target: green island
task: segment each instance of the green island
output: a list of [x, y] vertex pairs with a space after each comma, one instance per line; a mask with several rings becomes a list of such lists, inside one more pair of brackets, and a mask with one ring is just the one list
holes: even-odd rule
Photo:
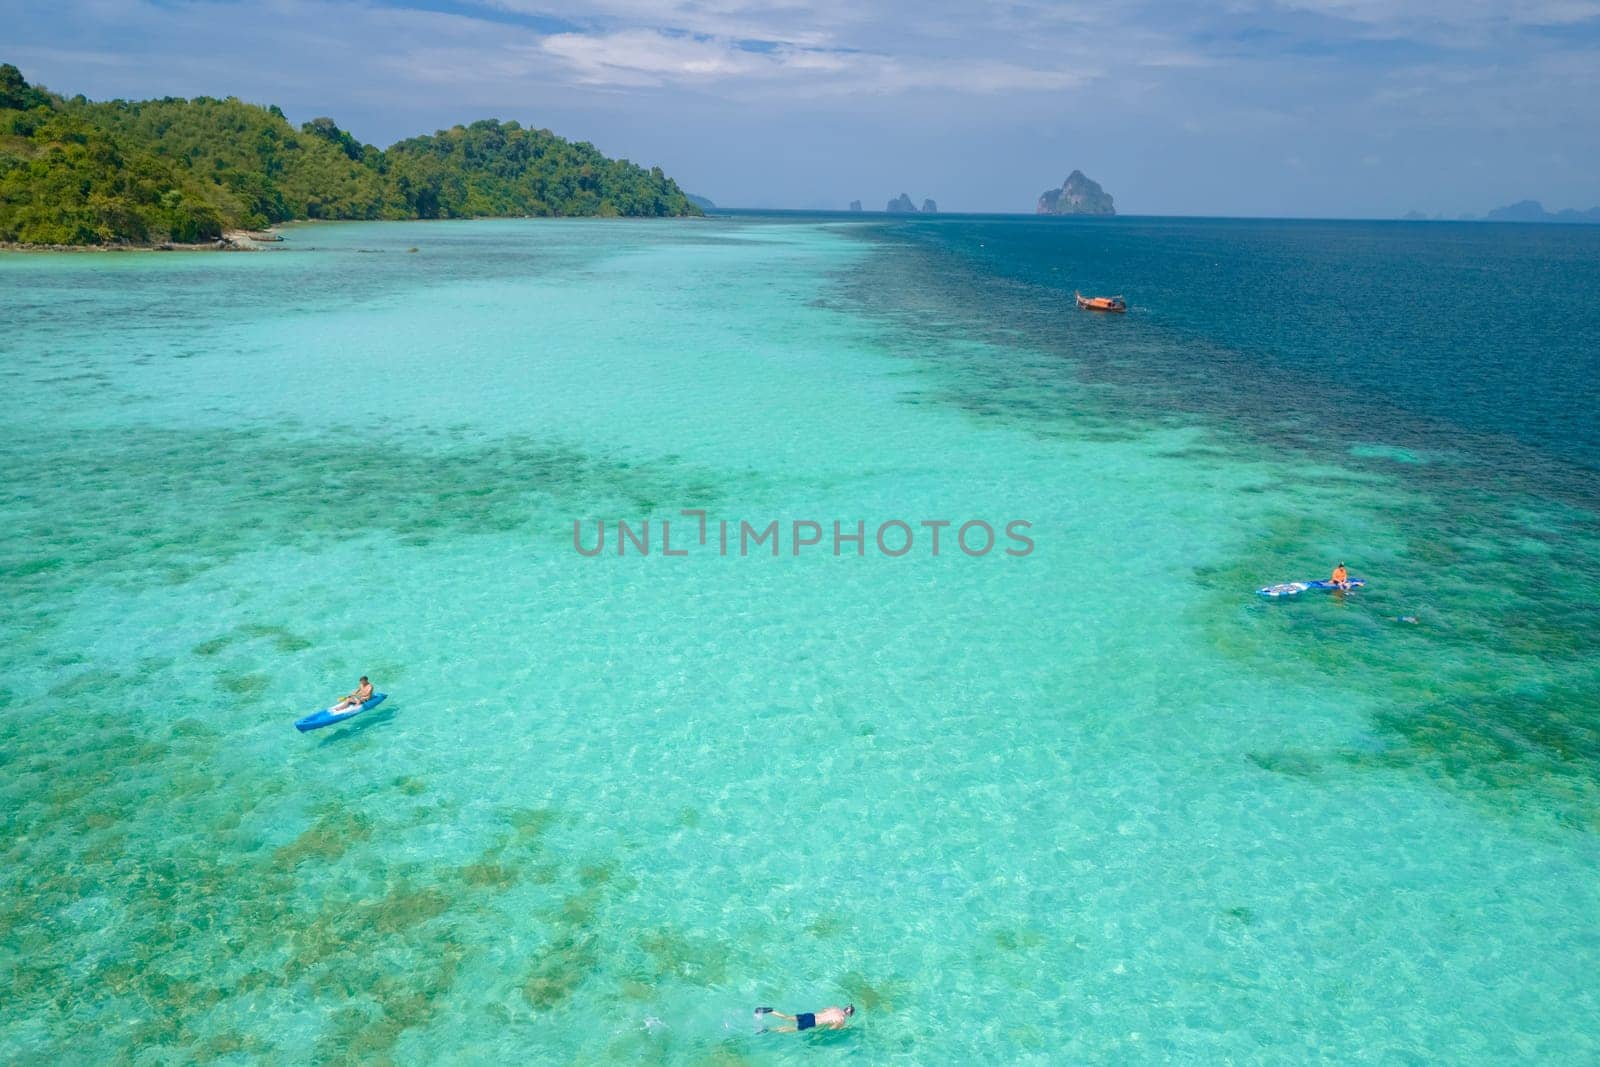
[[229, 230], [255, 230], [294, 220], [381, 220], [523, 216], [683, 216], [703, 213], [662, 170], [606, 157], [592, 145], [498, 120], [483, 120], [398, 142], [385, 150], [362, 143], [329, 118], [317, 118], [296, 129], [276, 106], [262, 107], [229, 98], [91, 101], [80, 95], [69, 99], [27, 83], [17, 67], [0, 64], [0, 242], [28, 246], [143, 246], [216, 242]]

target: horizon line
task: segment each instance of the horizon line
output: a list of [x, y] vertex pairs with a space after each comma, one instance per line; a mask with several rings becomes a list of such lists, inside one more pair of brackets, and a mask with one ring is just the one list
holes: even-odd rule
[[1401, 215], [1385, 216], [1258, 215], [1158, 213], [1118, 213], [1113, 215], [1063, 214], [1011, 211], [941, 211], [929, 213], [840, 208], [735, 207], [717, 204], [706, 211], [706, 218], [721, 213], [842, 215], [848, 217], [867, 216], [902, 219], [953, 217], [1006, 218], [1085, 222], [1093, 221], [1104, 222], [1125, 219], [1173, 219], [1229, 221], [1374, 222], [1395, 222], [1440, 224], [1461, 223], [1537, 226], [1597, 226], [1600, 222], [1580, 219], [1568, 221], [1497, 219], [1484, 216], [1407, 218]]

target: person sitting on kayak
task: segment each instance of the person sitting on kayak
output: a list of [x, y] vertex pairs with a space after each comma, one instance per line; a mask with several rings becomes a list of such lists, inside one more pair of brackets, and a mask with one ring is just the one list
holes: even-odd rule
[[1347, 590], [1351, 588], [1347, 569], [1345, 562], [1340, 562], [1333, 570], [1330, 580], [1333, 585], [1343, 590]]
[[794, 1017], [777, 1011], [770, 1007], [762, 1007], [755, 1009], [756, 1016], [770, 1014], [794, 1023], [793, 1026], [771, 1028], [766, 1032], [783, 1033], [791, 1033], [819, 1027], [836, 1030], [844, 1028], [855, 1010], [852, 1004], [843, 1008], [830, 1007], [816, 1013], [802, 1013]]
[[331, 714], [342, 714], [354, 710], [364, 703], [373, 696], [373, 688], [366, 676], [362, 676], [357, 689], [340, 698], [339, 702], [329, 710]]

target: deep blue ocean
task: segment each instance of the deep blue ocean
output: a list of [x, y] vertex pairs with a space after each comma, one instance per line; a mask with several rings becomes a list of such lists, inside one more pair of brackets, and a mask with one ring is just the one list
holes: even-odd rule
[[[1082, 368], [1087, 374], [1137, 380], [1166, 404], [1228, 413], [1267, 426], [1494, 451], [1506, 439], [1587, 472], [1600, 471], [1600, 303], [1600, 227], [1499, 224], [1143, 218], [1043, 219], [967, 216], [879, 223], [877, 237], [925, 253], [929, 269], [918, 280], [930, 303], [964, 312], [980, 304], [989, 326], [1042, 346], [1071, 344], [1087, 330], [1106, 330], [1106, 363]], [[1134, 313], [1128, 319], [1089, 323], [1062, 314], [1076, 288], [1091, 294], [1126, 294]]]

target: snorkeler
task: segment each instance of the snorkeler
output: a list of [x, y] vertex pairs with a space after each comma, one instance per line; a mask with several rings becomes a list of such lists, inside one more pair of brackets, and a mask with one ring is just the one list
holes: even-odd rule
[[842, 1008], [830, 1007], [818, 1012], [801, 1014], [794, 1016], [787, 1015], [769, 1007], [759, 1007], [755, 1009], [755, 1016], [770, 1014], [794, 1023], [793, 1026], [768, 1028], [762, 1032], [787, 1033], [803, 1031], [815, 1028], [842, 1029], [847, 1025], [848, 1019], [856, 1012], [852, 1004]]

